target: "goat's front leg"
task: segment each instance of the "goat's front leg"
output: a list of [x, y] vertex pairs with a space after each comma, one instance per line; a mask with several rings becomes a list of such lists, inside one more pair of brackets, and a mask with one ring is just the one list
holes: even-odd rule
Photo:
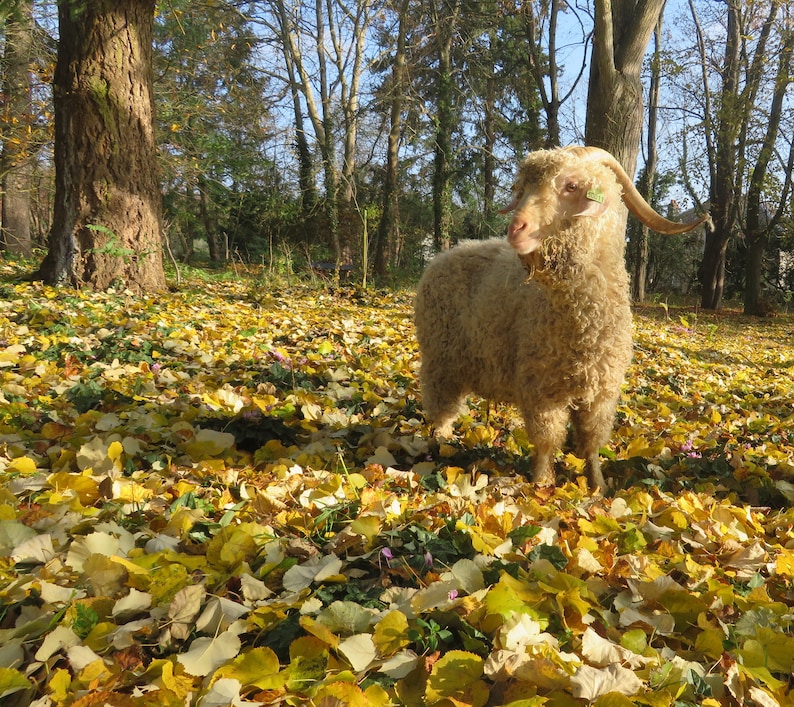
[[526, 406], [522, 409], [528, 440], [535, 446], [535, 455], [532, 466], [532, 479], [534, 483], [541, 485], [555, 485], [555, 478], [553, 467], [553, 458], [564, 442], [569, 415], [566, 407], [554, 407], [543, 410]]
[[461, 412], [461, 402], [463, 394], [459, 378], [448, 373], [449, 367], [441, 363], [433, 362], [429, 357], [422, 365], [420, 373], [420, 379], [423, 407], [427, 417], [435, 426], [435, 436], [439, 438], [446, 438], [451, 436], [453, 431], [453, 424]]

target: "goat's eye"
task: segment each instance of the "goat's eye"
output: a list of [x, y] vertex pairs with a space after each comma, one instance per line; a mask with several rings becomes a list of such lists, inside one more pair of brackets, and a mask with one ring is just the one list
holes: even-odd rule
[[567, 182], [565, 186], [565, 191], [569, 192], [567, 193], [572, 193], [577, 191], [578, 189], [578, 184], [575, 182]]

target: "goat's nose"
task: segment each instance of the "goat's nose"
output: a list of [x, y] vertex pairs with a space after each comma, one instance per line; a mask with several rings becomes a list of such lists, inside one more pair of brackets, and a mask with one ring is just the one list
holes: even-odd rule
[[528, 228], [528, 224], [526, 219], [520, 218], [519, 216], [515, 216], [511, 221], [508, 227], [508, 236], [512, 238], [519, 234]]

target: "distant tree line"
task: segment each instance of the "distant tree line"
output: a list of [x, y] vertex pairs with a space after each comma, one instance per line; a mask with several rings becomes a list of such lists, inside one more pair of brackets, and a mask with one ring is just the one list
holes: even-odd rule
[[532, 149], [581, 141], [613, 151], [658, 211], [708, 207], [715, 227], [692, 237], [663, 238], [629, 222], [627, 252], [637, 301], [658, 290], [698, 292], [704, 308], [720, 309], [726, 296], [742, 296], [746, 313], [763, 314], [771, 298], [787, 298], [794, 289], [791, 174], [794, 166], [794, 112], [791, 108], [793, 9], [782, 0], [690, 0], [666, 6], [663, 0], [581, 2], [498, 0], [321, 0], [317, 2], [190, 0], [18, 0], [3, 3], [0, 122], [3, 249], [13, 255], [47, 251], [37, 275], [50, 282], [102, 288], [120, 284], [140, 292], [164, 287], [163, 259], [258, 262], [273, 268], [298, 260], [367, 266], [379, 277], [419, 271], [429, 255], [462, 239], [501, 236], [506, 225], [497, 208], [505, 202], [517, 162]]

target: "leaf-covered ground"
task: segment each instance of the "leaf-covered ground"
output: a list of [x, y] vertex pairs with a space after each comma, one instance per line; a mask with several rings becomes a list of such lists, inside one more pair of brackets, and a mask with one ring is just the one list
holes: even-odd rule
[[605, 465], [614, 487], [604, 498], [589, 495], [576, 457], [560, 455], [557, 489], [537, 489], [525, 479], [531, 452], [513, 410], [475, 400], [451, 444], [431, 442], [418, 395], [410, 293], [268, 285], [267, 279], [194, 280], [169, 295], [137, 300], [122, 293], [91, 294], [17, 283], [8, 264], [0, 288], [0, 696], [3, 705], [323, 705], [435, 705], [452, 706], [794, 704], [794, 515], [793, 318], [759, 320], [650, 307], [635, 312], [635, 353]]

